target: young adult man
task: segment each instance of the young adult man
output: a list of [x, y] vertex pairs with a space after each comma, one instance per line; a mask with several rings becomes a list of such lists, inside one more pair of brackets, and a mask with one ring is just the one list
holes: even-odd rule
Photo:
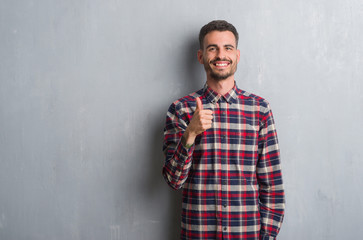
[[283, 220], [285, 202], [280, 163], [280, 156], [277, 137], [272, 114], [268, 102], [262, 98], [244, 91], [237, 88], [234, 77], [240, 57], [240, 52], [237, 48], [238, 42], [238, 34], [234, 26], [226, 21], [219, 20], [210, 22], [201, 29], [199, 37], [200, 47], [198, 54], [198, 60], [205, 68], [207, 79], [204, 88], [188, 95], [172, 103], [167, 113], [164, 134], [164, 143], [163, 148], [166, 158], [163, 169], [163, 175], [168, 184], [175, 189], [183, 188], [181, 239], [211, 239], [215, 240], [230, 239], [271, 240], [276, 238]]

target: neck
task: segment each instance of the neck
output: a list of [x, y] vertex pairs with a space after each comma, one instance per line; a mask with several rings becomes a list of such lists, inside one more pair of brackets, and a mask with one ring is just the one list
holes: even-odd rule
[[235, 84], [234, 77], [232, 76], [228, 78], [223, 80], [217, 80], [208, 78], [207, 81], [208, 86], [214, 91], [223, 96], [224, 95], [230, 91], [234, 86]]

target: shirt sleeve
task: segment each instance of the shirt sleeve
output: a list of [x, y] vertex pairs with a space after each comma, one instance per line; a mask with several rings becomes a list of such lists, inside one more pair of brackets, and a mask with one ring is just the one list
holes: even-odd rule
[[165, 157], [165, 160], [162, 172], [164, 178], [171, 188], [176, 189], [180, 189], [186, 181], [190, 169], [192, 164], [192, 156], [195, 146], [193, 145], [189, 148], [184, 147], [181, 141], [182, 136], [187, 126], [187, 119], [186, 114], [180, 114], [176, 109], [176, 105], [172, 104], [169, 108], [166, 118], [166, 122], [164, 130], [164, 134], [163, 149]]
[[257, 165], [257, 176], [259, 187], [259, 192], [261, 224], [260, 240], [271, 240], [275, 239], [280, 229], [284, 217], [285, 199], [282, 177], [279, 146], [272, 112], [268, 104], [264, 107], [259, 136], [259, 141], [258, 145], [259, 149], [259, 157]]

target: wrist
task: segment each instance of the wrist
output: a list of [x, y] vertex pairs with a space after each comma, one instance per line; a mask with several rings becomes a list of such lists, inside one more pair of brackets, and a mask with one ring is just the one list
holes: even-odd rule
[[182, 137], [182, 143], [184, 147], [185, 145], [185, 147], [189, 148], [194, 144], [196, 136], [198, 135], [194, 134], [187, 129], [184, 133]]

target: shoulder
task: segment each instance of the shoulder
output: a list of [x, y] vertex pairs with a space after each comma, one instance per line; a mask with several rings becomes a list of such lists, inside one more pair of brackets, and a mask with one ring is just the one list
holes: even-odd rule
[[268, 108], [269, 106], [269, 102], [264, 98], [255, 94], [251, 93], [241, 89], [237, 89], [238, 96], [240, 101], [242, 101], [249, 105], [256, 106], [264, 108]]
[[201, 97], [203, 94], [203, 89], [200, 89], [200, 90], [193, 92], [183, 97], [176, 100], [170, 105], [169, 112], [170, 110], [170, 109], [174, 109], [174, 111], [179, 112], [187, 112], [194, 111], [194, 110], [196, 106], [196, 98]]

